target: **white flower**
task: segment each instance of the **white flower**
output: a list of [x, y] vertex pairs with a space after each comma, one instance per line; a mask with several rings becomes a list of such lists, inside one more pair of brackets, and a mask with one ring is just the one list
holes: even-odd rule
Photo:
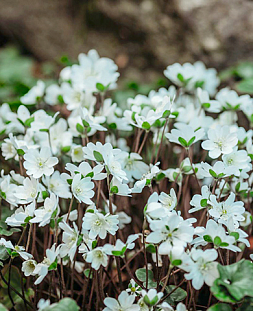
[[67, 182], [62, 178], [59, 171], [55, 171], [51, 176], [43, 176], [42, 178], [43, 182], [47, 187], [48, 191], [53, 193], [59, 197], [62, 198], [71, 198], [72, 196], [70, 191], [69, 190], [69, 186]]
[[221, 104], [216, 100], [210, 100], [208, 92], [200, 88], [198, 88], [197, 91], [197, 96], [199, 101], [201, 105], [206, 111], [210, 112], [217, 113], [221, 111]]
[[71, 69], [71, 79], [74, 85], [78, 85], [88, 91], [92, 92], [97, 91], [96, 87], [97, 83], [99, 83], [106, 87], [106, 86], [110, 86], [110, 89], [115, 88], [117, 79], [118, 79], [119, 75], [117, 71], [118, 67], [111, 59], [104, 57], [100, 58], [96, 50], [90, 50], [87, 55], [83, 53], [79, 54], [78, 58], [80, 65], [73, 65]]
[[7, 248], [8, 248], [17, 253], [25, 260], [31, 259], [33, 256], [25, 251], [25, 247], [17, 245], [13, 246], [12, 242], [11, 241], [7, 241], [3, 238], [1, 238], [0, 241], [0, 245], [5, 246]]
[[245, 212], [244, 203], [241, 201], [235, 201], [235, 194], [231, 193], [227, 199], [225, 201], [221, 202], [217, 202], [216, 196], [214, 195], [210, 195], [210, 198], [209, 203], [212, 207], [213, 208], [209, 209], [209, 214], [216, 219], [218, 219], [218, 222], [226, 225], [231, 216], [233, 220], [236, 227], [239, 227], [239, 222], [237, 221], [242, 221], [244, 220], [243, 213]]
[[216, 179], [220, 179], [225, 177], [230, 176], [234, 174], [234, 170], [231, 168], [227, 166], [221, 161], [218, 161], [212, 166], [207, 163], [203, 162], [201, 162], [200, 170], [199, 174], [200, 174], [204, 177], [211, 177]]
[[39, 226], [42, 227], [50, 223], [51, 217], [52, 219], [53, 214], [56, 214], [55, 217], [59, 211], [58, 202], [58, 197], [53, 193], [51, 193], [50, 197], [48, 197], [45, 199], [44, 206], [35, 210], [34, 212], [35, 216], [35, 218], [31, 219], [30, 222], [33, 223], [39, 223]]
[[49, 132], [50, 144], [52, 152], [55, 155], [60, 153], [62, 148], [65, 147], [71, 146], [72, 142], [72, 135], [69, 130], [68, 132], [67, 129], [67, 121], [61, 118], [58, 122], [50, 127]]
[[159, 201], [162, 203], [163, 207], [169, 210], [173, 210], [176, 207], [177, 203], [177, 197], [174, 189], [172, 187], [170, 190], [170, 194], [167, 194], [163, 192], [159, 195]]
[[195, 143], [203, 138], [204, 134], [205, 134], [204, 129], [197, 129], [196, 131], [190, 126], [186, 124], [182, 123], [176, 123], [174, 126], [178, 129], [172, 129], [171, 132], [164, 135], [169, 139], [170, 142], [174, 142], [183, 146], [184, 147], [188, 148], [194, 143]]
[[234, 245], [233, 245], [236, 241], [234, 236], [226, 234], [226, 232], [222, 224], [219, 224], [212, 219], [211, 219], [207, 221], [206, 228], [202, 227], [197, 227], [195, 230], [195, 234], [199, 236], [193, 240], [192, 245], [193, 243], [196, 247], [199, 245], [205, 246], [209, 243], [213, 243], [215, 248], [223, 248], [228, 249], [234, 252], [239, 252], [242, 250], [240, 248]]
[[35, 203], [33, 201], [32, 203], [28, 205], [25, 207], [21, 207], [17, 208], [13, 214], [9, 217], [7, 217], [5, 221], [8, 225], [13, 227], [18, 226], [25, 224], [25, 221], [28, 217], [31, 218], [34, 216], [35, 207]]
[[22, 263], [22, 267], [21, 269], [24, 273], [24, 274], [26, 277], [32, 275], [34, 275], [34, 271], [37, 264], [37, 262], [36, 261], [32, 259], [29, 259], [27, 260]]
[[38, 110], [33, 114], [34, 120], [31, 124], [31, 131], [37, 132], [41, 130], [49, 129], [53, 124], [55, 121], [55, 119], [59, 113], [60, 112], [55, 113], [54, 116], [51, 116], [46, 113], [46, 111], [41, 109], [42, 110]]
[[127, 291], [122, 291], [118, 297], [118, 299], [110, 298], [112, 297], [106, 297], [104, 300], [104, 304], [107, 306], [102, 310], [105, 311], [139, 311], [140, 309], [140, 307], [136, 304], [134, 304], [135, 298], [135, 296], [131, 295], [128, 294]]
[[[89, 112], [86, 108], [80, 108], [79, 112], [82, 120], [83, 126], [86, 128], [90, 128], [99, 131], [107, 131], [107, 129], [99, 124], [100, 123], [95, 122], [96, 120]], [[103, 123], [107, 120], [104, 118], [100, 118], [100, 122]]]
[[187, 267], [189, 268], [185, 271], [190, 272], [184, 275], [187, 280], [192, 280], [192, 284], [195, 289], [198, 290], [206, 283], [208, 286], [212, 286], [215, 279], [219, 278], [219, 273], [217, 268], [218, 262], [215, 262], [218, 256], [217, 250], [213, 249], [208, 249], [204, 251], [200, 249], [193, 248], [190, 255], [193, 262]]
[[160, 301], [163, 296], [163, 293], [161, 292], [157, 292], [157, 290], [153, 288], [146, 291], [147, 290], [142, 290], [141, 294], [142, 294], [145, 304], [149, 306], [150, 307], [155, 306]]
[[252, 100], [249, 95], [245, 95], [239, 96], [238, 95], [234, 90], [230, 90], [229, 88], [223, 88], [216, 94], [216, 98], [218, 102], [219, 101], [223, 108], [228, 109], [232, 109], [236, 110], [240, 108], [240, 106], [247, 106], [248, 104], [252, 105]]
[[38, 186], [39, 186], [38, 182], [39, 181], [32, 177], [28, 178], [29, 177], [25, 178], [23, 182], [23, 186], [17, 186], [15, 194], [14, 194], [17, 199], [19, 204], [26, 204], [35, 201], [36, 197], [37, 199], [38, 191]]
[[59, 96], [63, 94], [62, 93], [61, 87], [56, 84], [52, 84], [46, 88], [46, 93], [44, 98], [46, 103], [50, 105], [55, 105], [59, 103]]
[[89, 230], [89, 236], [91, 239], [95, 239], [98, 235], [102, 240], [106, 237], [107, 233], [108, 232], [114, 236], [118, 228], [119, 219], [118, 221], [118, 215], [114, 215], [106, 214], [105, 216], [101, 213], [94, 211], [94, 213], [88, 212], [86, 212], [83, 218], [83, 222], [82, 227], [85, 230]]
[[4, 160], [8, 160], [13, 158], [17, 155], [17, 151], [14, 145], [13, 144], [12, 140], [9, 138], [5, 138], [4, 141], [1, 146], [2, 154], [2, 156], [6, 159]]
[[84, 253], [84, 258], [86, 262], [91, 263], [91, 267], [96, 270], [98, 270], [99, 269], [101, 265], [105, 267], [107, 266], [108, 262], [108, 258], [107, 254], [104, 249], [104, 247], [96, 247], [95, 249], [88, 251], [85, 255]]
[[55, 262], [58, 255], [58, 249], [55, 248], [55, 243], [51, 248], [46, 250], [46, 257], [44, 257], [44, 259], [41, 263], [37, 264], [33, 272], [33, 275], [37, 275], [38, 277], [34, 283], [36, 285], [40, 284], [46, 276], [47, 275], [49, 270], [48, 270], [52, 263], [53, 264]]
[[122, 152], [117, 157], [118, 161], [122, 164], [122, 168], [125, 172], [129, 181], [134, 181], [134, 179], [138, 180], [139, 179], [143, 176], [143, 174], [147, 173], [149, 169], [148, 165], [142, 161], [142, 157], [138, 154], [136, 153], [132, 153]]
[[193, 238], [194, 229], [192, 226], [191, 222], [196, 220], [192, 219], [183, 220], [183, 218], [175, 213], [173, 213], [166, 217], [161, 220], [154, 220], [150, 222], [150, 227], [153, 232], [152, 232], [147, 236], [146, 240], [148, 243], [152, 243], [156, 244], [161, 243], [158, 248], [158, 253], [161, 255], [169, 255], [173, 253], [182, 254], [187, 244], [191, 242]]
[[71, 150], [71, 156], [72, 162], [80, 162], [84, 160], [84, 155], [83, 150], [81, 145], [72, 145]]
[[72, 263], [77, 249], [77, 245], [79, 236], [79, 232], [77, 227], [75, 223], [73, 223], [73, 229], [65, 222], [60, 222], [59, 227], [64, 231], [62, 237], [62, 243], [59, 248], [59, 253], [60, 257], [64, 258], [67, 254], [68, 255], [71, 261]]
[[92, 190], [94, 187], [94, 183], [92, 182], [90, 177], [87, 177], [81, 178], [81, 174], [76, 174], [73, 179], [71, 186], [72, 193], [79, 202], [83, 202], [86, 204], [92, 204], [92, 201], [90, 200], [94, 195], [94, 191]]
[[249, 172], [252, 169], [251, 158], [250, 158], [245, 150], [240, 150], [238, 151], [236, 147], [235, 147], [232, 153], [226, 154], [223, 155], [222, 158], [223, 161], [226, 166], [227, 167], [231, 169], [231, 172], [233, 169], [234, 175], [239, 176], [240, 174], [240, 170], [245, 170], [246, 168]]
[[38, 303], [37, 305], [38, 311], [42, 311], [46, 309], [50, 306], [50, 301], [49, 299], [45, 300], [44, 298], [41, 298]]
[[232, 152], [233, 151], [233, 147], [236, 146], [237, 142], [238, 142], [237, 135], [235, 132], [231, 133], [230, 130], [229, 126], [218, 126], [214, 129], [209, 129], [208, 134], [208, 138], [210, 139], [203, 142], [202, 143], [202, 148], [206, 150], [209, 150], [209, 156], [214, 159], [214, 158], [218, 158], [221, 154], [228, 154]]
[[35, 178], [39, 178], [43, 175], [50, 176], [54, 171], [53, 165], [54, 166], [58, 163], [58, 159], [56, 157], [52, 157], [50, 149], [46, 147], [42, 147], [40, 151], [34, 149], [30, 149], [25, 153], [24, 157], [25, 161], [24, 162], [24, 166], [27, 171], [27, 175], [31, 175]]
[[208, 187], [209, 186], [204, 185], [201, 189], [201, 195], [197, 194], [193, 196], [190, 202], [190, 205], [193, 206], [195, 206], [189, 210], [189, 213], [192, 213], [205, 208], [208, 206], [208, 201], [211, 193]]
[[44, 95], [45, 85], [43, 81], [39, 80], [35, 86], [30, 89], [28, 93], [27, 93], [19, 99], [25, 105], [31, 105], [36, 104], [39, 99]]

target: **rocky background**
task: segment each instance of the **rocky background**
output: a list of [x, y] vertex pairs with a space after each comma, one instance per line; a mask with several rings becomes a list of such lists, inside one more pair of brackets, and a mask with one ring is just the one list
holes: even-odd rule
[[1, 5], [0, 14], [0, 45], [9, 42], [15, 42], [23, 52], [33, 55], [38, 61], [57, 60], [64, 54], [75, 60], [80, 52], [86, 52], [92, 48], [97, 49], [100, 55], [109, 57], [114, 59], [119, 67], [123, 77], [149, 83], [155, 77], [161, 76], [161, 72], [166, 66], [175, 62], [181, 62], [201, 60], [207, 65], [222, 69], [237, 63], [241, 60], [253, 60], [253, 1], [249, 0], [10, 0], [6, 1], [0, 0]]

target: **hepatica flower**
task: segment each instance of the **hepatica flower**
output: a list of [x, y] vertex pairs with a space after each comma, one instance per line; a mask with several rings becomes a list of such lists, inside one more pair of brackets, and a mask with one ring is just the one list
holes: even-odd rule
[[24, 166], [27, 171], [27, 175], [31, 175], [35, 178], [39, 178], [43, 175], [49, 176], [53, 174], [54, 170], [54, 166], [58, 163], [58, 159], [56, 157], [52, 157], [50, 149], [46, 147], [42, 147], [40, 151], [34, 149], [30, 149], [25, 153], [24, 157], [25, 161], [24, 162]]
[[190, 126], [186, 124], [182, 123], [176, 123], [175, 126], [178, 129], [172, 129], [171, 133], [168, 133], [164, 135], [170, 140], [168, 141], [176, 143], [186, 148], [189, 148], [190, 146], [203, 138], [205, 133], [203, 128], [197, 129], [196, 131]]
[[230, 132], [230, 130], [229, 126], [218, 126], [214, 129], [209, 129], [208, 134], [208, 140], [202, 142], [202, 148], [209, 151], [209, 156], [214, 159], [219, 157], [222, 154], [228, 154], [232, 152], [238, 141], [236, 132]]

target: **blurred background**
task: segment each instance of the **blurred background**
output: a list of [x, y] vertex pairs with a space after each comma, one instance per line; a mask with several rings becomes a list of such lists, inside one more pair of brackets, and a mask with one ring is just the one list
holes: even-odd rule
[[[231, 79], [232, 75], [234, 79], [243, 82], [243, 87], [239, 86], [238, 91], [252, 93], [253, 89], [253, 31], [253, 1], [248, 0], [71, 0], [3, 0], [0, 12], [0, 101], [17, 100], [17, 95], [24, 93], [34, 84], [34, 78], [56, 79], [55, 73], [65, 66], [76, 61], [79, 53], [88, 51], [93, 48], [102, 56], [106, 56], [114, 59], [118, 66], [121, 74], [120, 87], [145, 93], [149, 89], [156, 86], [166, 86], [166, 80], [163, 75], [163, 70], [171, 63], [202, 60], [208, 67], [214, 67], [223, 71], [222, 79]], [[139, 84], [145, 86], [141, 90]]]

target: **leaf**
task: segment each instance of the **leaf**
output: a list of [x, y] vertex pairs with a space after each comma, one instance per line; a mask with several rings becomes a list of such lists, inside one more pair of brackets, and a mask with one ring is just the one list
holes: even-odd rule
[[252, 311], [253, 309], [253, 299], [249, 297], [247, 298], [245, 298], [242, 305], [237, 309], [235, 310], [238, 311]]
[[54, 305], [50, 306], [50, 309], [47, 309], [46, 307], [45, 311], [47, 310], [54, 311], [76, 311], [80, 310], [80, 309], [77, 304], [73, 299], [69, 298], [64, 298]]
[[217, 178], [218, 177], [216, 173], [211, 169], [209, 169], [209, 171], [210, 175], [214, 178]]
[[[171, 305], [175, 306], [177, 302], [183, 301], [186, 297], [187, 296], [187, 292], [181, 288], [179, 286], [165, 301]], [[170, 285], [165, 287], [166, 293], [168, 293], [172, 292], [175, 288], [177, 286], [173, 285]]]
[[236, 90], [242, 93], [246, 93], [252, 95], [253, 93], [253, 78], [249, 78], [251, 79], [247, 79], [243, 80], [236, 84]]
[[218, 236], [217, 235], [214, 239], [214, 243], [216, 246], [220, 246], [222, 242], [220, 237]]
[[195, 136], [193, 137], [189, 140], [187, 145], [189, 146], [195, 141], [196, 137]]
[[84, 274], [86, 277], [91, 279], [93, 274], [92, 270], [88, 268], [84, 270]]
[[150, 129], [151, 125], [147, 122], [146, 121], [142, 123], [142, 128], [148, 131]]
[[232, 311], [232, 307], [231, 309], [230, 305], [223, 303], [218, 303], [214, 305], [207, 309], [209, 310], [206, 311]]
[[187, 147], [188, 146], [187, 142], [184, 138], [180, 137], [179, 136], [178, 140], [183, 147]]
[[204, 235], [203, 238], [206, 242], [211, 243], [213, 242], [211, 236], [207, 235]]
[[219, 264], [218, 269], [220, 274], [219, 278], [215, 280], [214, 285], [210, 288], [214, 296], [221, 301], [228, 302], [237, 302], [242, 300], [246, 296], [253, 297], [253, 264], [248, 260], [243, 260], [231, 265], [223, 266]]
[[84, 127], [79, 123], [76, 124], [76, 129], [80, 134], [84, 134]]
[[237, 232], [230, 232], [229, 236], [230, 235], [233, 236], [235, 239], [236, 240], [240, 239], [239, 238], [239, 233]]
[[[136, 277], [141, 281], [143, 282], [146, 281], [146, 269], [144, 268], [140, 268], [136, 270], [135, 273]], [[153, 272], [150, 270], [148, 270], [148, 280], [152, 280], [153, 278]]]
[[207, 205], [207, 201], [209, 200], [205, 199], [203, 199], [200, 201], [200, 205], [203, 207], [206, 207]]
[[2, 245], [0, 245], [0, 260], [4, 261], [9, 258], [9, 256], [8, 252], [7, 252], [5, 247]]
[[105, 86], [103, 84], [99, 83], [97, 83], [96, 86], [97, 90], [102, 92], [105, 91]]
[[182, 260], [178, 259], [177, 259], [173, 261], [172, 262], [173, 267], [174, 266], [178, 266], [182, 264]]
[[94, 150], [93, 152], [94, 158], [95, 156], [96, 161], [101, 162], [105, 161], [104, 160], [102, 154]]
[[8, 309], [2, 304], [0, 304], [0, 311], [8, 311]]
[[117, 194], [118, 192], [119, 191], [117, 186], [113, 186], [112, 188], [111, 186], [110, 192], [114, 194]]

